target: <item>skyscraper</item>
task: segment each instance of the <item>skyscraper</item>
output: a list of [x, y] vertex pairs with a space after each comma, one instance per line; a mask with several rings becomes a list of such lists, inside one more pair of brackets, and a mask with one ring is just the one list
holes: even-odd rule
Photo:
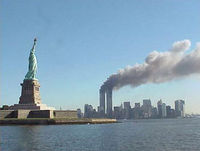
[[107, 103], [107, 117], [112, 118], [112, 89], [107, 89], [106, 93]]
[[122, 114], [122, 110], [123, 110], [122, 106], [115, 106], [114, 109], [114, 116], [116, 119], [120, 119], [123, 118]]
[[151, 100], [149, 99], [144, 99], [143, 102], [143, 107], [142, 105], [144, 118], [148, 118], [151, 117], [152, 113], [152, 111]]
[[162, 100], [160, 100], [157, 102], [158, 116], [160, 119], [162, 116]]
[[84, 110], [84, 117], [89, 118], [93, 116], [93, 109], [92, 105], [86, 104], [85, 103]]
[[100, 103], [99, 110], [101, 117], [104, 117], [105, 113], [105, 90], [101, 88], [99, 91], [100, 97]]
[[156, 107], [153, 107], [152, 110], [152, 116], [150, 117], [155, 118], [159, 117], [157, 115], [159, 114], [156, 112], [158, 112]]
[[140, 103], [135, 103], [135, 107], [133, 109], [133, 118], [136, 119], [140, 119], [138, 118], [142, 117], [142, 111], [140, 105]]
[[[98, 97], [100, 97], [99, 100], [100, 100], [99, 103], [100, 103], [98, 111], [100, 114], [99, 113], [100, 117], [105, 117], [105, 114], [108, 118], [112, 118], [112, 89], [111, 87], [107, 87], [104, 85], [102, 86], [101, 87], [99, 91], [100, 96]], [[106, 110], [106, 115], [105, 112], [105, 108]], [[105, 107], [105, 103], [106, 101], [106, 105]]]
[[170, 116], [171, 118], [171, 106], [167, 105], [169, 106], [166, 106], [166, 111], [168, 119]]
[[176, 116], [181, 117], [185, 117], [185, 101], [183, 100], [176, 100], [175, 103], [175, 110]]
[[168, 105], [167, 107], [166, 105], [167, 118], [175, 118], [175, 110], [171, 108], [172, 107]]
[[130, 103], [131, 102], [124, 102], [124, 109], [130, 110], [129, 109], [131, 108]]
[[81, 109], [77, 109], [77, 115], [79, 119], [80, 117], [81, 119], [82, 115]]
[[162, 117], [165, 118], [167, 116], [166, 111], [166, 104], [164, 103], [162, 103]]
[[131, 109], [130, 102], [124, 102], [124, 117], [125, 119], [129, 119], [130, 117], [130, 113]]

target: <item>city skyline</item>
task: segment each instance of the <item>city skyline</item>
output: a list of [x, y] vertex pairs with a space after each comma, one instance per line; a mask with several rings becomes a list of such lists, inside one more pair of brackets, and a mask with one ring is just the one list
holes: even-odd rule
[[[120, 104], [122, 105], [114, 106], [113, 109], [115, 110], [110, 109], [110, 105], [106, 103], [108, 106], [105, 111], [105, 106], [101, 104], [103, 104], [102, 100], [102, 96], [100, 98], [100, 104], [96, 110], [91, 104], [85, 104], [83, 113], [82, 114], [80, 109], [76, 110], [79, 111], [78, 117], [93, 118], [103, 118], [108, 117], [106, 118], [126, 119], [152, 119], [171, 118], [186, 118], [194, 116], [194, 114], [189, 114], [185, 113], [185, 100], [178, 100], [174, 101], [175, 106], [174, 108], [168, 104], [160, 100], [157, 102], [157, 106], [153, 106], [150, 99], [143, 99], [143, 103], [138, 102], [133, 105], [131, 105], [130, 101], [127, 101]], [[100, 95], [103, 95], [101, 91]]]
[[[119, 1], [114, 5], [110, 2], [105, 2], [103, 6], [97, 2], [88, 3], [88, 1], [77, 4], [71, 1], [67, 2], [68, 10], [61, 6], [64, 0], [57, 4], [52, 1], [45, 9], [45, 2], [41, 3], [37, 1], [21, 4], [9, 1], [1, 1], [1, 6], [0, 13], [2, 20], [1, 73], [1, 98], [0, 105], [6, 104], [10, 105], [19, 101], [20, 91], [20, 84], [27, 70], [27, 59], [34, 36], [38, 38], [38, 44], [36, 51], [39, 67], [37, 76], [41, 83], [41, 97], [44, 103], [46, 103], [57, 108], [75, 109], [79, 108], [83, 109], [84, 104], [91, 104], [98, 107], [99, 101], [99, 89], [102, 84], [111, 74], [116, 73], [118, 69], [123, 68], [129, 65], [133, 66], [136, 63], [143, 63], [147, 55], [154, 50], [164, 52], [170, 49], [172, 44], [177, 41], [188, 39], [192, 42], [191, 48], [188, 53], [195, 48], [195, 43], [199, 42], [198, 36], [200, 33], [198, 26], [200, 22], [198, 16], [194, 16], [199, 10], [194, 8], [200, 4], [196, 1], [180, 3], [176, 1], [164, 2], [144, 2], [138, 3], [135, 1], [123, 4]], [[135, 88], [127, 86], [117, 91], [113, 91], [113, 106], [125, 101], [138, 102], [146, 98], [150, 98], [154, 106], [160, 98], [161, 99], [172, 106], [174, 106], [173, 102], [178, 99], [186, 100], [186, 113], [200, 113], [199, 108], [199, 99], [200, 79], [198, 75], [159, 84], [148, 84]], [[146, 8], [146, 13], [142, 12], [140, 8]], [[54, 14], [47, 10], [55, 9]], [[133, 11], [129, 5], [135, 6]], [[56, 92], [56, 96], [52, 96], [52, 92]], [[172, 22], [173, 26], [168, 23]], [[12, 25], [16, 25], [14, 29]], [[90, 5], [90, 10], [87, 6]], [[22, 58], [17, 60], [15, 58]]]

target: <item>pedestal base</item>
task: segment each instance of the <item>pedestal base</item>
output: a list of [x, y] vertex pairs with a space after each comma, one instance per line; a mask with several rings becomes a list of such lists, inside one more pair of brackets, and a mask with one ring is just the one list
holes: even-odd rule
[[9, 110], [55, 110], [55, 108], [53, 107], [49, 107], [45, 104], [15, 104], [9, 108], [11, 109]]
[[22, 84], [21, 82], [22, 89], [20, 98], [19, 103], [20, 104], [41, 104], [42, 102], [41, 103], [40, 93], [39, 91], [40, 85], [38, 81], [39, 80], [29, 80], [25, 79], [23, 82]]

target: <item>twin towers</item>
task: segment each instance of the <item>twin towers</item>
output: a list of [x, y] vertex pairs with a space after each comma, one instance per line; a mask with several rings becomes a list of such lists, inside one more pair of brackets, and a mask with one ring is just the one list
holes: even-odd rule
[[[99, 111], [101, 115], [101, 117], [105, 117], [105, 116], [109, 118], [112, 118], [112, 90], [111, 88], [102, 86], [99, 91], [100, 95], [99, 93], [100, 97], [100, 102]], [[105, 99], [106, 97], [107, 105], [108, 106], [105, 106]], [[106, 114], [105, 112], [106, 110]]]

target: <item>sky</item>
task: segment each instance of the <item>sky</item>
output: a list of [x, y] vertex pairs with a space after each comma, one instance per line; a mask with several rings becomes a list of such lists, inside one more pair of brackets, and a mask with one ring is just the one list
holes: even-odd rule
[[[199, 36], [200, 34], [200, 0], [102, 0], [34, 0], [1, 0], [0, 3], [0, 92], [0, 105], [6, 104], [10, 105], [18, 103], [21, 92], [21, 85], [28, 70], [28, 59], [30, 50], [33, 44], [33, 39], [37, 37], [36, 55], [38, 62], [38, 68], [37, 77], [41, 85], [40, 92], [43, 103], [57, 108], [68, 109], [75, 109], [79, 108], [83, 109], [84, 104], [91, 104], [96, 108], [99, 104], [99, 88], [110, 75], [129, 65], [133, 66], [137, 63], [143, 63], [147, 55], [154, 50], [161, 52], [169, 50], [174, 42], [186, 39], [188, 39], [192, 42], [190, 51], [195, 48], [197, 42], [200, 42]], [[132, 106], [137, 102], [142, 103], [143, 99], [150, 98], [154, 107], [159, 99], [168, 104], [174, 107], [174, 101], [178, 99], [184, 99], [186, 104], [186, 113], [200, 113], [200, 96], [199, 92], [200, 88], [200, 76], [197, 75], [158, 84], [147, 84], [134, 88], [127, 86], [113, 92], [113, 105], [119, 105], [125, 101], [130, 101]]]

